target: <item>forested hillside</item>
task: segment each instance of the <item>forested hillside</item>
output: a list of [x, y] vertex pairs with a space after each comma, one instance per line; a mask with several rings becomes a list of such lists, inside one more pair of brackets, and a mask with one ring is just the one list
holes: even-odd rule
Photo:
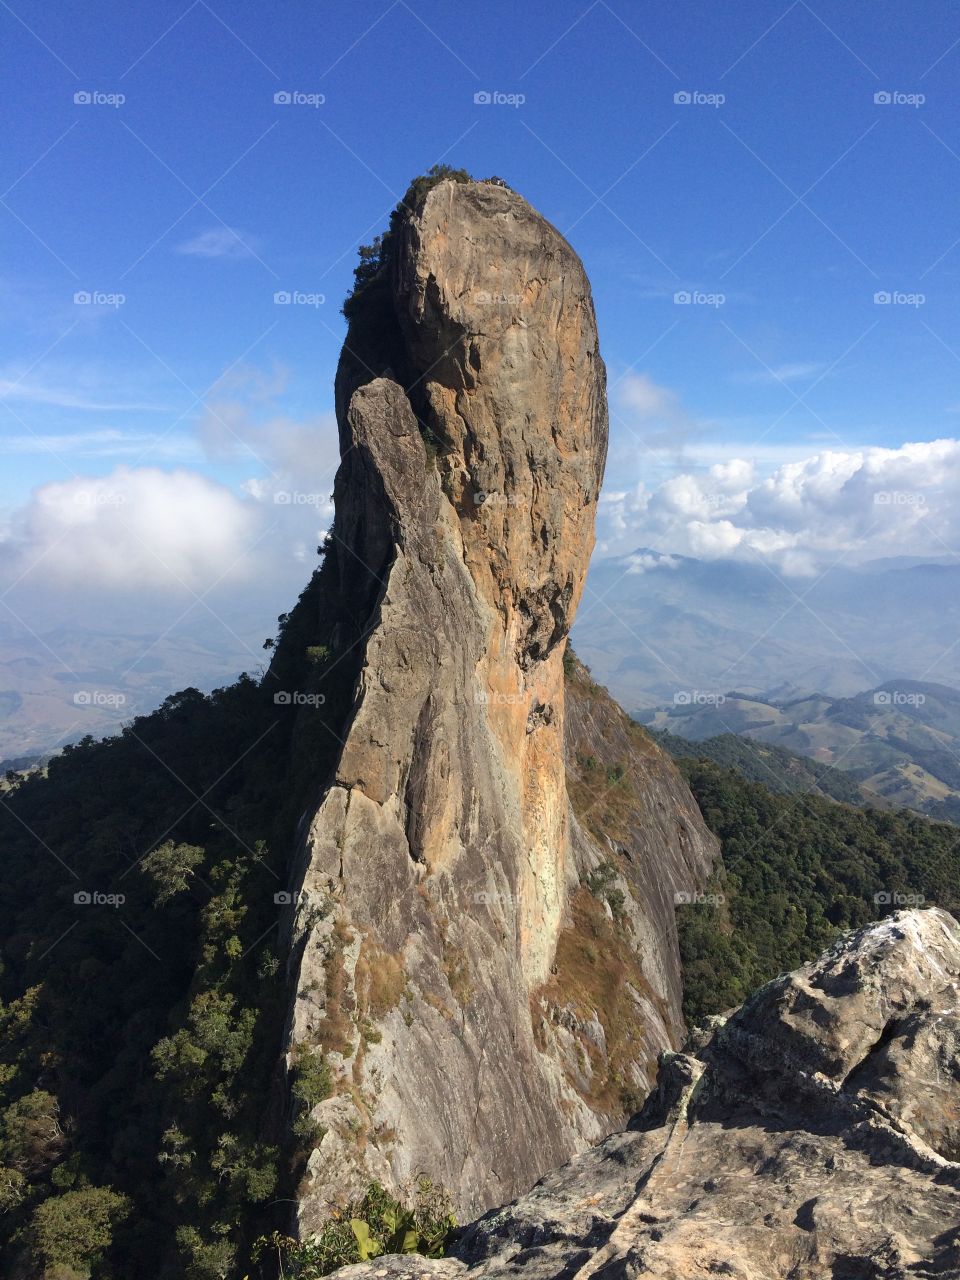
[[[324, 565], [282, 627], [271, 670], [261, 684], [247, 677], [207, 697], [189, 688], [103, 743], [87, 739], [52, 759], [47, 772], [18, 777], [0, 799], [0, 935], [3, 939], [0, 1017], [0, 1202], [4, 1276], [82, 1277], [183, 1276], [204, 1280], [230, 1275], [255, 1235], [287, 1221], [282, 1199], [296, 1183], [301, 1154], [281, 1142], [280, 1110], [287, 1091], [275, 1077], [287, 1000], [278, 934], [287, 896], [288, 859], [304, 799], [322, 787], [352, 684], [356, 651], [332, 655], [319, 620], [329, 565]], [[305, 1062], [293, 1094], [323, 1092], [322, 1071]]]
[[957, 914], [960, 909], [960, 830], [950, 824], [932, 822], [906, 810], [880, 811], [837, 804], [819, 796], [779, 794], [707, 759], [679, 761], [708, 825], [721, 840], [722, 861], [702, 901], [679, 907], [678, 918], [685, 991], [685, 1013], [689, 1021], [737, 1005], [761, 983], [814, 957], [838, 935], [905, 906], [939, 905]]
[[857, 805], [885, 805], [880, 797], [867, 791], [849, 775], [839, 770], [783, 748], [731, 733], [726, 733], [694, 742], [664, 730], [648, 730], [655, 741], [676, 759], [689, 758], [708, 759], [726, 768], [734, 770], [748, 780], [760, 782], [774, 792], [785, 794], [818, 794], [835, 800]]

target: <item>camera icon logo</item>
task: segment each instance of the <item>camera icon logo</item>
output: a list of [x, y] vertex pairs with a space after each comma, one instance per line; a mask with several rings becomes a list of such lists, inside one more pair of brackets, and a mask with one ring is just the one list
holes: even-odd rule
[[90, 305], [92, 301], [92, 296], [90, 292], [86, 291], [76, 291], [73, 296], [74, 305]]
[[690, 91], [679, 91], [674, 93], [673, 98], [674, 104], [681, 105], [689, 105], [692, 101], [692, 95]]
[[73, 896], [73, 900], [76, 905], [89, 905], [92, 900], [91, 893], [87, 891], [76, 891]]
[[87, 91], [76, 91], [73, 96], [73, 103], [79, 105], [89, 105], [92, 101], [92, 94]]
[[290, 905], [293, 901], [293, 895], [288, 891], [279, 891], [273, 894], [273, 900], [276, 905]]
[[874, 701], [875, 705], [891, 705], [892, 701], [892, 696], [889, 691], [879, 690], [874, 693]]
[[675, 305], [689, 305], [691, 302], [691, 295], [689, 291], [682, 290], [674, 293], [673, 300]]
[[492, 95], [490, 91], [478, 91], [473, 96], [473, 100], [476, 105], [489, 105], [492, 101]]
[[875, 305], [889, 305], [891, 302], [891, 294], [887, 291], [879, 291], [874, 293], [873, 300]]
[[74, 704], [78, 706], [86, 706], [91, 704], [92, 700], [91, 692], [82, 690], [75, 693], [73, 699]]
[[873, 100], [876, 105], [889, 105], [892, 101], [892, 94], [888, 91], [879, 91], [874, 93]]
[[287, 305], [291, 304], [292, 298], [289, 291], [282, 290], [274, 292], [273, 300], [276, 305]]
[[280, 706], [287, 706], [292, 704], [292, 694], [288, 691], [281, 691], [274, 694], [274, 704]]
[[292, 101], [292, 96], [290, 91], [276, 91], [273, 96], [273, 101], [275, 105], [289, 105]]

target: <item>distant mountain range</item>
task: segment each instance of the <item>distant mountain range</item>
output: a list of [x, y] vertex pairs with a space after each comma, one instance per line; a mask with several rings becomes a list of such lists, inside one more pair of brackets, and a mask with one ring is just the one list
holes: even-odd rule
[[862, 786], [849, 774], [784, 748], [730, 733], [694, 741], [664, 730], [649, 729], [653, 739], [676, 759], [706, 759], [736, 772], [748, 781], [761, 783], [774, 793], [785, 795], [808, 794], [863, 807], [888, 807], [884, 798]]
[[733, 689], [781, 700], [816, 692], [844, 698], [891, 681], [920, 680], [960, 686], [960, 560], [884, 559], [853, 568], [839, 565], [814, 578], [781, 577], [765, 564], [728, 561], [702, 561], [641, 548], [632, 554], [593, 561], [572, 638], [579, 655], [624, 706], [646, 708], [673, 701], [676, 696], [708, 696]]
[[67, 626], [55, 600], [42, 610], [25, 611], [25, 624], [0, 616], [0, 762], [46, 755], [88, 734], [98, 738], [115, 732], [135, 715], [149, 712], [171, 693], [192, 685], [206, 691], [233, 681], [242, 670], [256, 672], [263, 664], [263, 640], [275, 627], [276, 609], [243, 609], [239, 601], [216, 599], [213, 610], [185, 602], [158, 603], [152, 611], [132, 605], [122, 614], [106, 605], [98, 618], [95, 603], [81, 601]]
[[[716, 696], [711, 703], [680, 700], [664, 708], [636, 712], [636, 718], [654, 731], [666, 731], [664, 745], [676, 755], [685, 753], [676, 738], [707, 747], [700, 752], [778, 790], [789, 790], [782, 781], [804, 773], [796, 764], [779, 757], [764, 760], [756, 754], [753, 742], [808, 758], [813, 766], [830, 766], [827, 775], [810, 775], [809, 786], [837, 799], [911, 808], [937, 819], [960, 822], [960, 692], [944, 685], [915, 681], [888, 682], [852, 697], [812, 696], [783, 700], [735, 691]], [[843, 796], [834, 776], [841, 770], [860, 793]]]
[[[626, 707], [649, 709], [685, 696], [695, 702], [734, 689], [760, 699], [785, 701], [815, 693], [844, 698], [891, 681], [921, 680], [960, 686], [960, 562], [889, 558], [852, 568], [837, 566], [819, 578], [779, 578], [767, 565], [727, 561], [703, 561], [642, 548], [629, 555], [592, 561], [573, 634], [573, 645], [599, 681]], [[133, 598], [126, 607], [82, 596], [47, 598], [16, 597], [17, 616], [0, 615], [0, 758], [45, 755], [87, 733], [101, 737], [188, 685], [207, 691], [263, 664], [262, 639], [275, 631], [275, 618], [299, 584], [268, 583], [252, 597], [223, 588], [203, 600], [157, 601], [149, 610]]]

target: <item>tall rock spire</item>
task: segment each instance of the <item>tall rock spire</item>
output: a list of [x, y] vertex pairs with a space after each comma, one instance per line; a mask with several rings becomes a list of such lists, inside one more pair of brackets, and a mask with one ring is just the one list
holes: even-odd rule
[[[336, 482], [333, 539], [344, 615], [361, 638], [362, 662], [336, 769], [306, 830], [291, 953], [296, 986], [290, 1022], [289, 1054], [324, 1053], [333, 1093], [313, 1110], [324, 1131], [309, 1159], [299, 1198], [300, 1230], [309, 1231], [334, 1201], [373, 1176], [389, 1186], [424, 1171], [447, 1185], [461, 1214], [503, 1201], [609, 1128], [615, 1120], [590, 1093], [590, 1011], [578, 1010], [545, 1030], [545, 991], [583, 874], [603, 857], [572, 815], [566, 777], [564, 652], [589, 561], [607, 444], [605, 381], [590, 290], [582, 265], [564, 238], [518, 195], [500, 184], [445, 180], [398, 220], [382, 272], [355, 297], [336, 385], [342, 459]], [[706, 870], [713, 850], [691, 805], [683, 824], [693, 838], [664, 854], [664, 881], [692, 882]], [[657, 979], [673, 936], [670, 912], [654, 929], [649, 1012], [633, 1007], [638, 1034], [655, 1021], [667, 1042], [679, 1027], [676, 1006], [657, 1012]], [[678, 985], [662, 984], [661, 1004], [675, 1006]], [[629, 940], [644, 985], [637, 932]], [[629, 902], [642, 918], [646, 889]]]

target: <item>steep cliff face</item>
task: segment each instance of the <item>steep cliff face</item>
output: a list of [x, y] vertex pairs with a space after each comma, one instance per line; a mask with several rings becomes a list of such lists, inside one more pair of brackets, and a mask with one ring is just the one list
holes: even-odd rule
[[960, 927], [950, 914], [934, 909], [899, 913], [846, 937], [816, 961], [767, 985], [727, 1020], [718, 1018], [681, 1054], [665, 1055], [657, 1090], [628, 1129], [552, 1173], [519, 1201], [467, 1227], [444, 1260], [385, 1258], [337, 1273], [344, 1280], [407, 1276], [470, 1280], [642, 1277], [659, 1280], [725, 1276], [748, 1280], [905, 1280], [960, 1277], [960, 1055]]
[[[624, 738], [619, 748], [595, 746], [586, 674], [569, 725], [564, 673], [565, 640], [583, 588], [606, 449], [605, 381], [589, 287], [579, 260], [560, 235], [516, 194], [495, 184], [446, 181], [403, 221], [388, 266], [356, 301], [336, 385], [342, 452], [332, 550], [339, 572], [340, 658], [359, 654], [359, 673], [332, 780], [308, 818], [292, 930], [293, 1003], [290, 1016], [289, 1063], [324, 1057], [332, 1095], [311, 1108], [318, 1129], [297, 1203], [303, 1232], [372, 1175], [390, 1187], [423, 1170], [450, 1188], [460, 1215], [502, 1202], [617, 1124], [650, 1084], [656, 1051], [676, 1041], [681, 1022], [672, 892], [697, 887], [708, 872], [715, 848], [676, 772], [641, 734], [629, 738], [621, 712], [603, 711]], [[595, 797], [578, 761], [620, 750]], [[576, 819], [568, 792], [568, 760], [586, 810]], [[616, 813], [616, 837], [603, 835], [596, 808]]]

